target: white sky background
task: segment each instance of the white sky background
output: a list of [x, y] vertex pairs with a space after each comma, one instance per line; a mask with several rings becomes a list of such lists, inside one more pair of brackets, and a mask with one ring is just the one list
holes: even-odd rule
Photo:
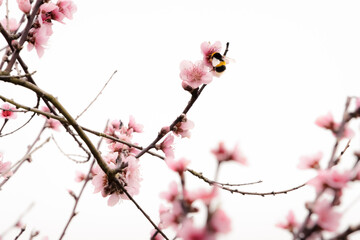
[[[209, 151], [222, 139], [229, 148], [238, 142], [251, 165], [244, 167], [229, 163], [223, 166], [220, 173], [220, 181], [238, 183], [263, 180], [263, 183], [241, 190], [266, 192], [288, 189], [303, 183], [314, 176], [313, 172], [300, 171], [296, 168], [300, 156], [323, 151], [325, 161], [329, 158], [334, 140], [330, 133], [315, 126], [314, 122], [317, 117], [331, 111], [337, 120], [341, 119], [346, 96], [359, 95], [360, 33], [360, 3], [356, 1], [248, 1], [79, 1], [75, 2], [78, 8], [73, 20], [63, 24], [54, 23], [54, 33], [43, 56], [39, 61], [35, 52], [22, 51], [22, 55], [32, 71], [38, 71], [34, 77], [38, 85], [55, 96], [76, 117], [94, 97], [114, 71], [118, 71], [99, 99], [79, 120], [80, 124], [99, 131], [103, 130], [106, 120], [120, 118], [127, 124], [129, 114], [145, 126], [144, 133], [135, 138], [144, 147], [154, 138], [162, 126], [169, 125], [180, 113], [191, 96], [180, 87], [179, 64], [183, 59], [195, 61], [201, 59], [200, 44], [204, 41], [230, 42], [229, 57], [235, 59], [221, 78], [216, 78], [206, 88], [187, 116], [196, 123], [191, 139], [179, 140], [176, 145], [176, 157], [186, 157], [192, 161], [190, 167], [212, 178], [216, 162]], [[23, 220], [28, 226], [27, 235], [32, 228], [53, 239], [58, 238], [71, 212], [74, 202], [65, 190], [71, 188], [77, 193], [82, 185], [74, 182], [75, 170], [87, 171], [88, 165], [75, 164], [61, 155], [54, 144], [50, 143], [33, 156], [33, 162], [25, 165], [4, 187], [0, 194], [0, 233], [19, 216], [32, 201], [36, 205]], [[299, 218], [305, 215], [304, 202], [314, 198], [314, 190], [307, 187], [285, 195], [262, 197], [241, 195], [222, 192], [220, 204], [232, 218], [232, 233], [220, 239], [290, 239], [290, 235], [273, 225], [284, 218], [290, 208]], [[110, 208], [100, 194], [92, 194], [94, 188], [89, 184], [80, 202], [77, 214], [64, 239], [147, 239], [152, 227], [131, 202], [124, 202]], [[154, 220], [158, 222], [159, 192], [166, 190], [171, 180], [178, 180], [176, 175], [170, 172], [162, 161], [149, 156], [141, 157], [143, 181], [140, 195], [135, 198]], [[27, 128], [7, 138], [0, 139], [0, 148], [5, 154], [5, 160], [14, 162], [24, 154], [27, 146], [36, 136], [43, 120], [37, 117]], [[0, 94], [29, 105], [34, 105], [34, 94], [17, 94], [14, 87], [0, 82]], [[74, 153], [77, 145], [63, 132], [53, 134], [65, 151]], [[188, 187], [196, 189], [207, 185], [187, 174]], [[357, 204], [345, 216], [345, 221], [357, 223], [359, 219], [353, 217], [360, 209]], [[345, 157], [351, 165], [353, 150], [358, 149], [357, 134]], [[359, 193], [345, 191], [344, 209]], [[353, 129], [358, 130], [358, 124], [353, 124]], [[13, 232], [9, 240], [18, 233]], [[97, 143], [97, 137], [90, 137]], [[10, 13], [17, 17], [15, 10]]]

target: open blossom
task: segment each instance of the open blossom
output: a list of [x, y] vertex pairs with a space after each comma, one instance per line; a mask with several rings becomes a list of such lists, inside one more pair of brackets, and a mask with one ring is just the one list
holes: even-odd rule
[[[335, 135], [337, 135], [338, 132], [340, 127], [340, 124], [334, 121], [333, 115], [330, 113], [326, 114], [328, 115], [321, 116], [316, 119], [315, 124], [319, 126], [320, 127], [330, 130]], [[345, 125], [343, 132], [341, 137], [346, 138], [351, 138], [354, 134], [354, 132]]]
[[209, 42], [203, 42], [201, 45], [201, 51], [203, 55], [203, 61], [206, 65], [212, 69], [213, 67], [211, 59], [211, 55], [216, 52], [220, 52], [221, 48], [221, 42], [219, 41], [217, 41], [213, 44], [212, 44]]
[[314, 186], [317, 192], [321, 192], [324, 188], [328, 187], [332, 188], [336, 190], [340, 190], [345, 187], [346, 187], [347, 183], [351, 180], [352, 176], [352, 172], [350, 171], [345, 171], [341, 173], [340, 173], [335, 169], [331, 169], [323, 170], [319, 170], [318, 175], [314, 178], [309, 181], [308, 184]]
[[11, 162], [3, 162], [3, 155], [0, 151], [0, 175], [2, 175], [4, 177], [10, 177], [12, 175], [12, 171], [10, 171], [11, 166]]
[[169, 190], [165, 192], [161, 192], [159, 197], [169, 202], [173, 202], [178, 197], [179, 193], [178, 186], [176, 182], [174, 181], [172, 181], [169, 186]]
[[323, 155], [321, 152], [319, 152], [311, 156], [302, 156], [300, 159], [300, 163], [298, 164], [298, 168], [301, 169], [319, 169], [320, 167], [319, 163]]
[[171, 134], [169, 134], [159, 146], [158, 148], [164, 152], [166, 158], [174, 158], [174, 147], [173, 149], [174, 136]]
[[30, 0], [17, 0], [18, 5], [20, 10], [27, 14], [29, 13], [31, 9], [31, 5]]
[[71, 19], [73, 18], [73, 14], [77, 11], [77, 7], [76, 6], [73, 2], [74, 1], [64, 0], [59, 0], [57, 3], [58, 8], [59, 6], [59, 10], [66, 18]]
[[55, 20], [61, 22], [64, 18], [65, 17], [63, 13], [61, 13], [59, 7], [53, 3], [52, 2], [48, 2], [41, 5], [39, 11], [40, 9], [40, 15], [42, 23], [46, 23], [45, 22], [49, 23], [52, 21], [50, 20]]
[[7, 30], [13, 33], [14, 32], [18, 29], [19, 25], [16, 19], [14, 18], [10, 18], [8, 21], [5, 17], [1, 22], [1, 25]]
[[49, 36], [49, 31], [45, 23], [44, 25], [40, 25], [42, 26], [38, 28], [34, 28], [30, 29], [29, 34], [28, 43], [27, 47], [28, 51], [30, 51], [35, 47], [36, 50], [39, 57], [42, 57], [44, 53], [45, 46], [48, 41], [50, 34]]
[[[57, 120], [50, 118], [49, 117], [46, 121], [46, 127], [49, 128], [50, 128], [56, 131], [60, 131], [60, 127], [61, 123]], [[50, 113], [50, 109], [46, 106], [43, 106], [41, 109], [42, 111]]]
[[185, 85], [185, 83], [194, 89], [199, 87], [199, 86], [203, 84], [207, 84], [211, 82], [213, 77], [212, 73], [210, 72], [208, 67], [202, 62], [204, 61], [197, 61], [195, 64], [189, 61], [185, 60], [181, 62], [180, 67], [180, 77], [183, 81]]
[[178, 230], [178, 236], [179, 236], [184, 240], [214, 240], [216, 239], [215, 236], [211, 234], [207, 231], [206, 227], [202, 227], [200, 228], [195, 226], [195, 225], [192, 220], [193, 219], [186, 219], [183, 224], [181, 229]]
[[136, 132], [139, 133], [143, 132], [143, 125], [141, 124], [139, 124], [135, 122], [135, 118], [132, 116], [131, 115], [129, 121], [128, 125], [128, 129], [131, 129], [132, 132]]
[[330, 202], [329, 203], [326, 199], [322, 199], [322, 200], [317, 201], [312, 209], [313, 212], [318, 216], [317, 223], [321, 228], [327, 231], [336, 231], [339, 225], [341, 214], [335, 211]]
[[230, 219], [222, 209], [216, 209], [214, 213], [213, 212], [211, 218], [210, 222], [211, 230], [215, 232], [216, 233], [227, 233], [231, 231], [231, 221]]
[[299, 224], [296, 220], [295, 216], [292, 210], [290, 210], [286, 218], [286, 222], [281, 222], [276, 224], [276, 226], [281, 228], [289, 230], [291, 232], [296, 228], [300, 225]]
[[175, 129], [173, 131], [174, 134], [178, 136], [180, 135], [183, 139], [185, 137], [190, 138], [191, 135], [190, 130], [190, 129], [194, 128], [194, 123], [190, 120], [189, 120], [185, 117], [183, 120], [175, 125]]
[[85, 180], [86, 178], [86, 174], [83, 173], [79, 171], [76, 171], [75, 181], [77, 182], [81, 182]]
[[[129, 200], [126, 195], [118, 185], [113, 183], [109, 183], [107, 176], [97, 164], [94, 168], [94, 176], [92, 182], [95, 188], [94, 193], [101, 192], [103, 197], [110, 196], [108, 200], [108, 206], [114, 206], [121, 199]], [[140, 182], [142, 179], [140, 176], [139, 166], [138, 159], [130, 155], [123, 160], [125, 167], [121, 169], [119, 173], [118, 180], [122, 185], [125, 189], [131, 196], [139, 194]], [[112, 161], [107, 165], [114, 170], [116, 165]]]
[[159, 212], [160, 216], [160, 225], [162, 228], [166, 228], [171, 227], [175, 229], [177, 229], [179, 224], [182, 222], [186, 214], [184, 211], [184, 209], [180, 200], [176, 200], [172, 202], [171, 201], [171, 206], [169, 207], [160, 206]]
[[[2, 108], [0, 116], [1, 118], [10, 119], [15, 119], [17, 116], [16, 112], [13, 111], [17, 109], [16, 108], [12, 106], [10, 106], [10, 105], [6, 103], [1, 106], [1, 108]], [[10, 110], [12, 111], [9, 111]]]
[[218, 148], [214, 149], [211, 151], [215, 156], [219, 163], [226, 161], [234, 161], [244, 165], [247, 165], [247, 160], [246, 158], [240, 150], [237, 144], [234, 148], [235, 149], [231, 150], [226, 149], [225, 144], [222, 142], [220, 142], [218, 146]]
[[178, 172], [181, 176], [185, 170], [186, 172], [187, 166], [190, 162], [190, 161], [184, 158], [181, 158], [178, 160], [177, 161], [172, 158], [167, 158], [165, 161], [169, 168], [176, 172]]

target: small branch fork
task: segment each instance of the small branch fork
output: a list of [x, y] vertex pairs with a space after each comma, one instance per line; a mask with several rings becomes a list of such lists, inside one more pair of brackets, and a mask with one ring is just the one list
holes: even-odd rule
[[[334, 145], [332, 149], [332, 153], [330, 158], [326, 169], [330, 169], [335, 166], [339, 163], [342, 157], [350, 145], [350, 139], [342, 150], [339, 154], [337, 158], [336, 155], [338, 151], [340, 141], [343, 137], [346, 125], [352, 118], [359, 117], [358, 112], [350, 113], [348, 109], [351, 101], [351, 97], [347, 97], [346, 101], [342, 120], [336, 133], [336, 140]], [[305, 240], [315, 232], [322, 228], [316, 224], [310, 228], [308, 226], [312, 216], [313, 212], [311, 208], [308, 208], [308, 212], [303, 222], [297, 231], [293, 233], [293, 240]], [[347, 240], [349, 235], [352, 233], [360, 230], [360, 225], [355, 226], [351, 226], [343, 232], [333, 237], [327, 240]], [[324, 193], [328, 187], [324, 187], [324, 189], [316, 194], [315, 200], [308, 205], [314, 205], [320, 198]], [[336, 194], [337, 191], [333, 191], [334, 193], [332, 204], [333, 207], [338, 200]], [[359, 157], [357, 161], [353, 166], [353, 170], [356, 169], [359, 162]]]

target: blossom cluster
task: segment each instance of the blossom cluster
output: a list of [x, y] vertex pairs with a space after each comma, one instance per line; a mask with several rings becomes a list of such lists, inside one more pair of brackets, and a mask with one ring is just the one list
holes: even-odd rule
[[192, 90], [197, 88], [204, 84], [209, 84], [213, 80], [213, 76], [220, 76], [214, 69], [214, 65], [212, 59], [212, 55], [221, 51], [221, 43], [218, 41], [213, 44], [204, 41], [201, 45], [201, 51], [203, 55], [203, 59], [199, 60], [194, 63], [190, 61], [186, 60], [182, 61], [180, 65], [180, 77], [182, 81], [182, 87], [186, 90], [191, 92]]
[[[277, 224], [278, 227], [285, 229], [292, 233], [295, 239], [324, 239], [324, 232], [333, 233], [338, 232], [342, 215], [339, 209], [342, 202], [343, 192], [349, 185], [352, 182], [360, 180], [360, 172], [357, 166], [360, 158], [358, 153], [353, 154], [357, 157], [356, 163], [352, 169], [344, 169], [339, 166], [340, 159], [345, 149], [338, 158], [334, 155], [330, 160], [326, 168], [322, 168], [320, 162], [324, 154], [320, 152], [310, 156], [300, 157], [299, 169], [311, 169], [316, 171], [316, 176], [306, 183], [315, 189], [316, 197], [313, 202], [308, 202], [304, 205], [309, 212], [308, 217], [301, 223], [297, 220], [293, 211], [289, 211], [286, 221]], [[331, 113], [316, 119], [315, 124], [330, 131], [340, 140], [344, 138], [351, 138], [354, 134], [352, 130], [346, 124], [353, 118], [359, 117], [360, 109], [360, 102], [357, 98], [355, 112], [346, 113], [342, 123], [335, 122]], [[331, 239], [339, 239], [335, 237]], [[350, 231], [347, 235], [351, 233]]]
[[[72, 19], [73, 15], [77, 9], [76, 5], [70, 0], [58, 0], [56, 4], [50, 1], [44, 1], [41, 5], [39, 9], [35, 11], [36, 16], [34, 21], [31, 26], [31, 27], [27, 33], [26, 40], [28, 44], [27, 47], [29, 51], [35, 48], [39, 57], [41, 57], [44, 53], [44, 49], [50, 37], [53, 33], [52, 26], [54, 21], [58, 22], [63, 23], [64, 18]], [[8, 19], [1, 20], [1, 25], [11, 34], [16, 33], [20, 26], [17, 20], [13, 18]], [[28, 16], [29, 16], [34, 4], [33, 5], [34, 1], [26, 0], [17, 0], [18, 6], [21, 11]]]
[[[95, 188], [94, 192], [96, 193], [101, 192], [102, 196], [105, 197], [110, 196], [108, 200], [108, 206], [114, 206], [121, 199], [128, 200], [129, 198], [118, 184], [120, 183], [125, 190], [132, 196], [139, 193], [141, 179], [139, 161], [135, 156], [140, 150], [123, 143], [109, 139], [106, 139], [110, 152], [103, 157], [109, 168], [117, 173], [115, 176], [118, 182], [110, 181], [106, 173], [96, 164], [92, 170], [92, 176], [93, 174], [92, 182]], [[143, 130], [143, 125], [136, 123], [134, 118], [131, 116], [128, 124], [126, 127], [120, 120], [113, 120], [107, 127], [105, 131], [106, 134], [127, 143], [132, 143], [133, 133], [141, 133]], [[77, 181], [84, 180], [84, 176], [78, 174]]]

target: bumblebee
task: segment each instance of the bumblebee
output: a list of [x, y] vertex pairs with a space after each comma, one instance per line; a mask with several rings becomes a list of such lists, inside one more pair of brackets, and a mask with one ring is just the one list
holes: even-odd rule
[[227, 51], [228, 53], [229, 42], [227, 42], [226, 47], [226, 48], [223, 55], [218, 52], [215, 52], [210, 55], [210, 61], [213, 67], [213, 70], [219, 75], [225, 71], [226, 69], [226, 65], [227, 61], [226, 57]]

